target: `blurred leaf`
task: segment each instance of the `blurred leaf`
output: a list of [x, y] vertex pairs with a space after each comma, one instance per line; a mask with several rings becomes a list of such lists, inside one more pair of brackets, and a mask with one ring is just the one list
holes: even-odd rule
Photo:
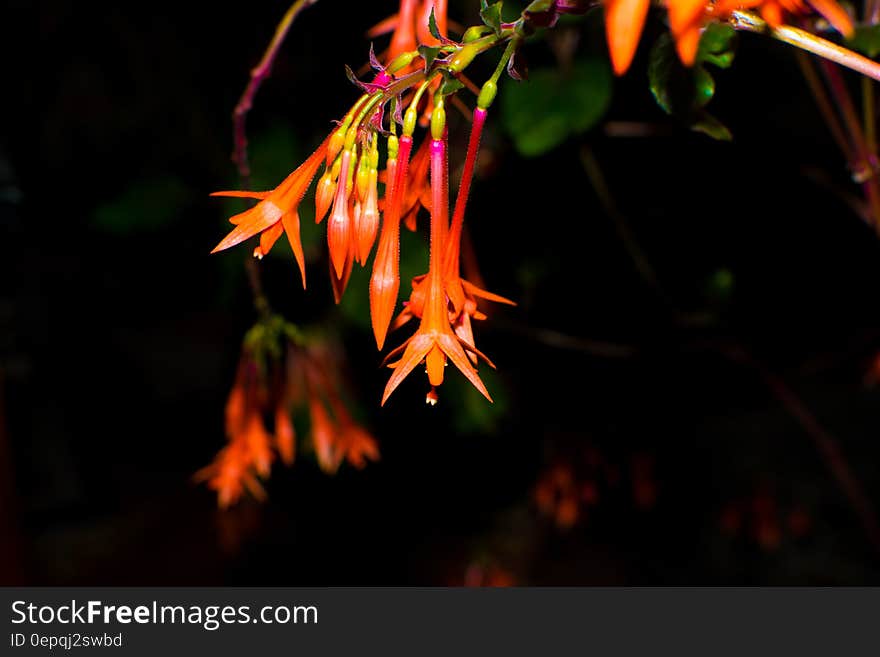
[[121, 195], [96, 209], [92, 218], [92, 225], [107, 232], [121, 235], [138, 232], [159, 230], [169, 225], [178, 217], [182, 207], [190, 195], [190, 190], [177, 178], [166, 176], [135, 181]]
[[502, 23], [501, 12], [503, 3], [499, 1], [489, 5], [483, 0], [482, 0], [481, 5], [480, 16], [484, 24], [492, 29], [496, 34], [500, 34], [501, 30], [501, 21]]
[[856, 25], [853, 37], [847, 42], [849, 47], [871, 58], [877, 57], [880, 52], [880, 25]]
[[438, 391], [440, 397], [439, 404], [447, 404], [456, 411], [452, 414], [452, 421], [457, 434], [489, 434], [497, 432], [500, 423], [507, 414], [510, 406], [509, 394], [501, 378], [487, 365], [480, 363], [479, 374], [495, 403], [490, 402], [452, 367], [448, 367], [449, 375]]
[[697, 61], [712, 64], [723, 69], [729, 68], [732, 64], [735, 56], [736, 32], [730, 25], [716, 23], [710, 23], [702, 33], [697, 55]]
[[724, 141], [732, 141], [732, 135], [727, 127], [716, 118], [707, 112], [703, 112], [698, 119], [692, 123], [691, 128], [695, 131], [703, 133], [717, 140]]
[[667, 113], [681, 120], [692, 129], [717, 139], [728, 140], [732, 138], [730, 131], [718, 120], [703, 110], [715, 94], [715, 81], [704, 64], [712, 64], [720, 68], [727, 68], [732, 64], [735, 52], [735, 31], [728, 25], [710, 24], [703, 33], [695, 62], [692, 67], [685, 67], [679, 60], [672, 37], [667, 33], [662, 34], [655, 43], [651, 51], [648, 72], [650, 90], [659, 106]]
[[597, 123], [606, 111], [611, 99], [612, 78], [607, 62], [599, 58], [577, 60], [568, 72], [547, 68], [534, 70], [527, 82], [504, 85], [502, 92], [502, 120], [506, 129], [511, 135], [518, 151], [524, 156], [535, 156], [543, 154], [565, 141], [570, 135], [583, 133]]
[[714, 306], [722, 306], [728, 303], [732, 297], [735, 289], [735, 278], [733, 272], [726, 268], [722, 267], [714, 271], [705, 282], [703, 287], [705, 296], [710, 303]]
[[340, 312], [346, 321], [364, 331], [371, 331], [371, 324], [369, 302], [369, 283], [371, 267], [371, 263], [368, 263], [368, 267], [365, 268], [355, 264], [347, 287], [338, 307]]
[[288, 175], [299, 166], [303, 157], [303, 150], [299, 142], [289, 125], [285, 123], [278, 123], [252, 137], [249, 144], [250, 165], [252, 170], [251, 185], [254, 190], [272, 190]]

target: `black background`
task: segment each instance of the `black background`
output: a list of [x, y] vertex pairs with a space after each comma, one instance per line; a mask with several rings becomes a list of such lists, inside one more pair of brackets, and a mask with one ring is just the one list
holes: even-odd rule
[[[679, 127], [654, 105], [645, 78], [648, 45], [661, 24], [656, 16], [629, 76], [616, 82], [611, 121], [643, 121], [660, 127], [651, 137], [612, 137], [600, 128], [540, 159], [521, 159], [490, 114], [492, 167], [476, 182], [469, 217], [481, 266], [490, 288], [522, 302], [480, 326], [480, 345], [498, 365], [511, 401], [495, 432], [473, 435], [456, 431], [452, 406], [424, 407], [424, 381], [407, 381], [384, 410], [377, 405], [386, 378], [369, 335], [352, 327], [344, 333], [356, 385], [383, 454], [380, 464], [326, 478], [305, 455], [291, 470], [276, 470], [265, 506], [247, 502], [224, 514], [190, 476], [223, 445], [222, 407], [233, 377], [241, 338], [255, 317], [241, 263], [248, 249], [207, 256], [224, 232], [223, 207], [206, 194], [236, 183], [231, 162], [231, 111], [287, 4], [80, 3], [6, 2], [2, 22], [3, 94], [0, 137], [0, 322], [6, 451], [3, 577], [9, 582], [44, 584], [458, 584], [469, 562], [489, 558], [524, 584], [779, 584], [878, 583], [880, 561], [855, 511], [811, 438], [767, 385], [767, 372], [779, 373], [833, 437], [870, 500], [880, 497], [880, 395], [863, 381], [880, 338], [878, 238], [831, 188], [858, 194], [786, 47], [746, 34], [732, 70], [720, 73], [712, 109], [736, 135], [733, 143], [719, 143]], [[302, 146], [289, 162], [291, 170], [356, 97], [342, 70], [366, 60], [365, 29], [394, 11], [394, 3], [342, 3], [326, 0], [301, 15], [248, 121], [251, 135], [287, 125]], [[536, 514], [529, 494], [542, 468], [587, 444], [623, 464], [636, 452], [654, 455], [659, 495], [652, 510], [638, 510], [625, 495], [609, 494], [586, 524], [562, 533]], [[764, 551], [747, 537], [729, 538], [718, 529], [720, 508], [760, 487], [771, 489], [781, 507], [807, 509], [813, 525], [807, 536]], [[94, 226], [94, 211], [141, 179], [171, 175], [188, 190], [184, 202], [154, 230], [109, 233]], [[323, 318], [330, 293], [318, 261], [305, 296], [292, 262], [266, 259], [264, 280], [273, 303], [298, 322]], [[579, 147], [591, 146], [620, 208], [662, 284], [662, 295], [642, 279], [580, 166]], [[634, 355], [619, 359], [596, 353], [591, 342], [563, 349], [541, 340], [540, 329], [634, 348]], [[721, 304], [706, 287], [721, 268], [734, 274], [733, 295]], [[533, 65], [553, 62], [547, 46], [537, 42], [527, 50]], [[472, 25], [475, 3], [458, 2], [450, 14]]]

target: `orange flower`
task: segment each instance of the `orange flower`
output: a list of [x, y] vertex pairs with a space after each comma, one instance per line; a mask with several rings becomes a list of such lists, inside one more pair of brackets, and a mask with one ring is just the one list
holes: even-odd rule
[[[382, 400], [383, 406], [391, 394], [409, 373], [424, 360], [426, 364], [430, 384], [435, 387], [442, 384], [447, 357], [483, 395], [491, 401], [491, 397], [467, 355], [460, 339], [452, 330], [449, 319], [447, 297], [443, 280], [443, 256], [448, 225], [447, 175], [446, 140], [434, 138], [430, 143], [432, 196], [430, 268], [424, 283], [425, 289], [424, 307], [419, 328], [415, 334], [388, 355], [387, 360], [403, 352], [400, 359], [390, 365], [394, 371], [386, 386]], [[471, 351], [486, 358], [471, 345], [464, 345]]]
[[342, 458], [355, 468], [362, 469], [367, 465], [367, 461], [377, 461], [379, 457], [378, 447], [374, 438], [362, 427], [355, 423], [346, 415], [342, 422], [337, 438], [340, 462]]
[[245, 445], [239, 442], [230, 444], [221, 450], [212, 464], [197, 472], [194, 478], [198, 481], [207, 481], [207, 486], [218, 494], [218, 506], [222, 509], [227, 508], [238, 501], [246, 489], [256, 498], [261, 500], [265, 498], [265, 491], [254, 474], [251, 467], [250, 456]]
[[283, 404], [279, 404], [276, 409], [275, 416], [275, 443], [279, 454], [284, 464], [289, 466], [293, 464], [296, 451], [296, 433], [288, 411]]
[[[454, 331], [464, 345], [474, 345], [474, 338], [470, 319], [484, 320], [487, 316], [478, 310], [477, 302], [478, 298], [511, 305], [516, 305], [513, 301], [484, 290], [461, 278], [460, 273], [460, 251], [464, 217], [483, 127], [487, 116], [487, 111], [479, 107], [474, 110], [471, 133], [451, 227], [447, 238], [443, 266], [443, 280], [445, 292], [452, 307], [450, 318]], [[412, 280], [413, 290], [404, 310], [395, 321], [394, 328], [398, 328], [414, 317], [422, 318], [427, 286], [427, 276], [418, 276]], [[474, 351], [467, 351], [471, 361], [476, 365], [478, 352]]]
[[[606, 36], [609, 48], [609, 52], [615, 74], [622, 75], [629, 67], [635, 54], [644, 26], [649, 7], [649, 0], [605, 0], [605, 11]], [[695, 59], [708, 4], [707, 0], [667, 0], [666, 4], [672, 35], [676, 42], [677, 51], [682, 62], [688, 66], [692, 65]]]
[[412, 140], [411, 136], [403, 135], [399, 141], [399, 150], [395, 152], [396, 139], [389, 140], [389, 158], [387, 168], [388, 181], [386, 185], [385, 205], [379, 242], [371, 276], [369, 293], [372, 325], [378, 348], [382, 349], [397, 301], [400, 281], [399, 276], [399, 255], [400, 207], [408, 171]]
[[447, 34], [447, 0], [401, 0], [398, 13], [380, 22], [367, 32], [368, 37], [373, 38], [387, 33], [393, 30], [392, 38], [389, 47], [380, 57], [387, 65], [401, 54], [415, 50], [418, 45], [438, 45], [438, 41], [430, 33], [428, 27], [430, 14], [433, 9], [437, 26], [441, 34]]
[[257, 477], [268, 477], [274, 459], [271, 435], [267, 432], [260, 413], [259, 400], [261, 393], [254, 377], [253, 363], [246, 358], [240, 363], [236, 380], [228, 398], [225, 411], [226, 431], [229, 443], [217, 456], [213, 463], [196, 473], [195, 478], [200, 481], [207, 481], [208, 487], [217, 492], [219, 507], [225, 508], [236, 502], [246, 489], [259, 500], [266, 496]]
[[213, 249], [212, 253], [222, 251], [256, 235], [261, 234], [260, 244], [255, 251], [255, 256], [262, 257], [266, 255], [282, 232], [286, 233], [301, 273], [304, 289], [306, 284], [305, 264], [300, 234], [300, 225], [298, 207], [301, 201], [326, 155], [330, 137], [327, 137], [311, 156], [274, 189], [268, 192], [230, 191], [215, 192], [211, 196], [242, 197], [260, 199], [259, 203], [252, 208], [231, 218], [230, 222], [236, 227]]
[[373, 38], [393, 30], [391, 42], [388, 49], [380, 56], [387, 64], [403, 53], [415, 50], [418, 45], [416, 38], [416, 18], [418, 14], [419, 0], [401, 0], [398, 13], [382, 21], [367, 32], [368, 37]]
[[647, 15], [651, 0], [605, 0], [605, 16], [606, 34], [613, 71], [618, 75], [625, 73], [634, 57]]

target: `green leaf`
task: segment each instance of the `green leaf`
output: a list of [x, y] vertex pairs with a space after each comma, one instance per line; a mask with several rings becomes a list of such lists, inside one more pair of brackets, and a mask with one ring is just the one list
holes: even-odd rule
[[698, 62], [710, 63], [722, 69], [729, 68], [734, 60], [736, 40], [736, 31], [730, 25], [718, 23], [710, 23], [703, 32], [698, 49], [697, 58]]
[[484, 24], [489, 27], [497, 34], [501, 34], [502, 12], [502, 8], [503, 2], [499, 1], [489, 5], [483, 0], [481, 0], [481, 5], [480, 16]]
[[254, 134], [249, 145], [250, 164], [252, 172], [251, 181], [252, 190], [271, 190], [276, 186], [300, 164], [303, 149], [290, 126], [283, 122], [274, 123], [265, 130]]
[[490, 404], [486, 398], [457, 372], [453, 372], [438, 390], [440, 398], [439, 404], [455, 410], [452, 414], [452, 420], [456, 433], [461, 435], [476, 434], [495, 434], [499, 429], [510, 410], [510, 395], [503, 381], [494, 370], [481, 363], [479, 367], [479, 374], [495, 402]]
[[722, 68], [728, 68], [733, 62], [736, 39], [735, 31], [729, 26], [712, 24], [703, 33], [694, 65], [688, 69], [679, 60], [673, 39], [666, 32], [659, 37], [651, 50], [648, 71], [649, 87], [657, 103], [665, 112], [678, 118], [692, 129], [719, 140], [730, 140], [732, 136], [728, 129], [717, 119], [709, 114], [704, 109], [714, 95], [716, 87], [714, 78], [706, 68], [707, 63]]
[[849, 47], [871, 58], [877, 57], [880, 52], [880, 24], [876, 25], [857, 25], [852, 38], [848, 42]]
[[119, 235], [139, 232], [159, 230], [172, 223], [180, 214], [181, 208], [186, 202], [190, 194], [189, 190], [179, 179], [169, 176], [164, 176], [139, 180], [133, 183], [119, 196], [97, 208], [92, 217], [92, 224], [100, 230]]
[[525, 156], [538, 156], [559, 145], [572, 135], [583, 133], [596, 124], [607, 110], [611, 97], [612, 77], [606, 61], [599, 58], [577, 60], [566, 74], [554, 68], [543, 68], [532, 71], [527, 82], [505, 85], [502, 90], [501, 111], [503, 125], [511, 135], [518, 151]]
[[554, 0], [534, 0], [525, 8], [524, 12], [535, 13], [539, 13], [548, 11], [553, 8], [554, 4]]
[[732, 135], [727, 127], [716, 118], [707, 112], [703, 112], [698, 119], [693, 122], [690, 127], [695, 131], [700, 132], [720, 141], [732, 141]]
[[440, 94], [443, 96], [447, 96], [455, 93], [460, 90], [465, 86], [461, 81], [454, 77], [450, 76], [446, 76], [440, 88]]
[[442, 38], [437, 25], [433, 6], [432, 5], [429, 17], [429, 31], [432, 36], [440, 42]]
[[440, 52], [442, 48], [423, 45], [418, 46], [418, 50], [425, 63], [425, 71], [428, 71]]

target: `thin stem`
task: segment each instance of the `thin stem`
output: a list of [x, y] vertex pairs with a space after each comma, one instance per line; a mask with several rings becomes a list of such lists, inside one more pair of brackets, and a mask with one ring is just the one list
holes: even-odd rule
[[262, 320], [268, 319], [272, 312], [267, 298], [263, 290], [259, 269], [255, 258], [246, 258], [245, 263], [245, 267], [248, 281], [252, 295], [255, 309]]
[[269, 75], [275, 59], [294, 21], [302, 10], [316, 3], [319, 0], [296, 0], [289, 8], [276, 28], [274, 35], [261, 60], [257, 66], [250, 71], [250, 79], [233, 113], [234, 146], [233, 159], [245, 184], [245, 188], [249, 187], [249, 181], [250, 171], [247, 152], [246, 117], [252, 106], [253, 100], [261, 84]]
[[797, 52], [795, 56], [819, 110], [834, 139], [847, 161], [852, 165], [853, 155], [853, 148], [842, 126], [839, 118], [836, 114], [828, 94], [816, 72], [812, 61], [804, 52]]
[[512, 38], [508, 43], [503, 54], [490, 79], [494, 83], [496, 83], [504, 71], [510, 59], [520, 44], [520, 38]]
[[876, 178], [874, 165], [877, 157], [869, 151], [866, 142], [866, 138], [856, 110], [839, 70], [832, 63], [822, 61], [822, 69], [829, 83], [830, 88], [844, 119], [845, 124], [850, 134], [854, 148], [853, 157], [851, 163], [852, 174], [855, 180], [861, 183], [870, 211], [870, 217], [876, 229], [880, 230], [880, 187]]
[[775, 39], [794, 46], [872, 78], [880, 81], [880, 63], [874, 61], [855, 52], [801, 29], [789, 26], [771, 27], [755, 13], [737, 10], [731, 13], [730, 24], [737, 30], [769, 35]]
[[482, 132], [487, 115], [487, 111], [477, 107], [473, 113], [473, 119], [464, 166], [454, 209], [446, 253], [446, 262], [445, 269], [449, 275], [455, 276], [459, 274], [459, 266], [460, 242], [466, 206], [468, 199], [476, 161], [479, 150]]
[[874, 25], [880, 22], [880, 0], [866, 0], [864, 15], [864, 22], [870, 25]]
[[870, 154], [876, 156], [877, 152], [876, 121], [875, 101], [874, 92], [874, 82], [868, 78], [862, 78], [862, 102], [863, 122], [866, 139], [866, 146]]
[[639, 274], [664, 302], [671, 305], [671, 302], [661, 284], [654, 268], [640, 246], [629, 223], [617, 205], [600, 166], [594, 154], [585, 144], [580, 151], [581, 164], [595, 191], [604, 210], [613, 220], [619, 237]]
[[722, 350], [732, 360], [751, 366], [758, 372], [772, 393], [792, 417], [812, 439], [816, 447], [859, 518], [867, 536], [873, 547], [880, 552], [880, 524], [870, 499], [845, 458], [835, 437], [822, 427], [816, 418], [804, 403], [782, 379], [755, 360], [747, 351], [738, 347]]

